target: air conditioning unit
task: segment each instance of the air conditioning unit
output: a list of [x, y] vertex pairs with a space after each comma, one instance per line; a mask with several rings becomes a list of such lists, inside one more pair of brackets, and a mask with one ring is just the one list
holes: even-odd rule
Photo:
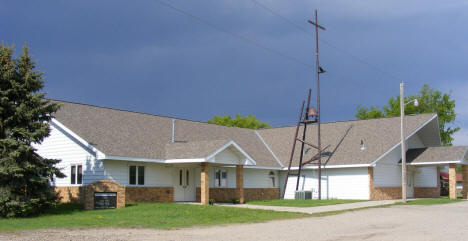
[[312, 199], [312, 191], [296, 191], [295, 194], [295, 199], [302, 199], [300, 200], [308, 199]]

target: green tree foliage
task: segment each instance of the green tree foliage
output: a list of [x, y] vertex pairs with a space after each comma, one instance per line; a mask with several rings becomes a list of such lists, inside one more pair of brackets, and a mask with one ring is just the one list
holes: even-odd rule
[[58, 105], [50, 103], [44, 99], [44, 93], [39, 92], [43, 87], [42, 74], [35, 69], [35, 64], [28, 52], [28, 48], [24, 47], [21, 55], [15, 58], [13, 54], [13, 48], [2, 44], [0, 48], [0, 216], [7, 217], [36, 215], [55, 204], [57, 197], [50, 183], [54, 175], [58, 177], [65, 177], [54, 165], [60, 160], [44, 159], [37, 154], [32, 144], [41, 142], [50, 134], [49, 122], [52, 114], [58, 109]]
[[[411, 103], [405, 106], [405, 114], [437, 113], [438, 114], [441, 139], [443, 145], [451, 145], [453, 138], [453, 134], [459, 130], [459, 127], [452, 127], [456, 117], [455, 108], [455, 100], [451, 99], [451, 93], [441, 93], [443, 92], [430, 88], [426, 83], [417, 95], [411, 95], [405, 98], [405, 103], [418, 98], [419, 106], [415, 106]], [[400, 116], [400, 96], [398, 96], [389, 98], [388, 105], [385, 105], [381, 108], [373, 106], [367, 108], [360, 105], [357, 108], [357, 112], [355, 116], [359, 119], [367, 119], [385, 117], [391, 117]]]
[[231, 126], [245, 128], [252, 129], [271, 128], [271, 127], [268, 123], [257, 120], [255, 116], [251, 115], [244, 117], [237, 114], [233, 120], [230, 115], [222, 116], [214, 116], [212, 119], [208, 120], [208, 123], [213, 124], [215, 124], [227, 126]]

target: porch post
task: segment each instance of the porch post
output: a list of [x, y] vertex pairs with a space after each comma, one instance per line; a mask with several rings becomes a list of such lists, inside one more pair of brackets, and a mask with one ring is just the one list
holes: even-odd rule
[[457, 198], [456, 181], [456, 164], [449, 164], [449, 198], [451, 199], [455, 199]]
[[467, 199], [468, 195], [468, 166], [466, 165], [462, 165], [462, 169], [463, 183], [463, 198], [466, 199]]
[[200, 200], [202, 205], [206, 205], [209, 204], [209, 164], [205, 162], [201, 163], [201, 182], [200, 189], [201, 191], [200, 195]]
[[244, 194], [243, 175], [243, 165], [236, 165], [236, 197], [240, 199], [239, 200], [241, 204], [244, 203], [245, 199], [244, 198]]

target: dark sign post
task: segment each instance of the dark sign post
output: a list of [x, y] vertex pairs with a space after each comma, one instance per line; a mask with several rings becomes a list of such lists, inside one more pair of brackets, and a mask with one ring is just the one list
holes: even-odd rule
[[111, 209], [116, 208], [116, 193], [114, 192], [97, 192], [95, 193], [94, 194], [94, 209]]

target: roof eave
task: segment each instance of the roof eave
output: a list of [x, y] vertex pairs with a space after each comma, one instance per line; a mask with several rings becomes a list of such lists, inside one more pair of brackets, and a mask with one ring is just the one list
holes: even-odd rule
[[[413, 136], [424, 127], [429, 124], [429, 123], [435, 119], [437, 119], [437, 114], [434, 114], [429, 120], [425, 122], [408, 135], [405, 137], [405, 141], [406, 141]], [[401, 145], [401, 141], [400, 141], [384, 153], [371, 163], [372, 166], [375, 166], [377, 162], [381, 160], [382, 159], [392, 151]]]

